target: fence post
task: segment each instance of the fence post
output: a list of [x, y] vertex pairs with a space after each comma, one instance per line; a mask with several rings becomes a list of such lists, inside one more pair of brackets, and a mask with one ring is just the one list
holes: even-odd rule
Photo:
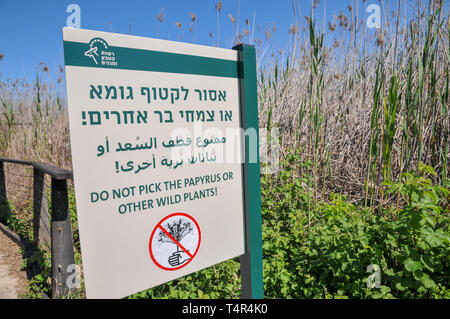
[[5, 177], [4, 168], [4, 163], [0, 161], [0, 222], [5, 222], [9, 215], [10, 211], [9, 205], [7, 201], [6, 181]]
[[51, 233], [52, 243], [51, 247], [52, 261], [52, 298], [56, 298], [67, 295], [70, 291], [69, 287], [67, 285], [68, 276], [71, 275], [67, 270], [69, 265], [75, 264], [70, 220], [70, 216], [68, 200], [67, 181], [66, 179], [56, 179], [52, 177], [51, 186]]
[[44, 178], [45, 174], [40, 170], [34, 168], [33, 181], [33, 235], [34, 243], [38, 248], [40, 245], [44, 245], [48, 248], [52, 247], [51, 246], [50, 241], [50, 230], [49, 232], [50, 224], [49, 217], [47, 211], [47, 198], [45, 194], [44, 185]]

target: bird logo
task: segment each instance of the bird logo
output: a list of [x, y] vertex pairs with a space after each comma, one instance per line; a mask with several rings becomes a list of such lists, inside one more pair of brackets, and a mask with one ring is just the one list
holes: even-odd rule
[[98, 60], [97, 60], [100, 54], [108, 49], [108, 45], [106, 41], [100, 38], [93, 38], [89, 43], [89, 50], [88, 50], [83, 54], [86, 56], [93, 59], [92, 60], [96, 63], [94, 64], [98, 64]]
[[91, 48], [87, 51], [85, 52], [85, 56], [92, 58], [97, 65], [98, 63], [96, 57], [98, 57], [98, 49], [97, 47], [93, 47]]

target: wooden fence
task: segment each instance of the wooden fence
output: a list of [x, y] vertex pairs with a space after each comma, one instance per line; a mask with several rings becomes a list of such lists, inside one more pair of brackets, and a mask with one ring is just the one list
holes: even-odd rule
[[[67, 283], [68, 278], [72, 273], [68, 273], [68, 266], [75, 264], [70, 217], [67, 183], [67, 179], [73, 179], [72, 172], [61, 168], [44, 163], [9, 159], [0, 157], [0, 205], [0, 216], [6, 216], [10, 213], [8, 201], [7, 182], [5, 175], [5, 163], [30, 166], [33, 168], [33, 185], [32, 189], [33, 197], [33, 246], [38, 247], [41, 245], [49, 245], [51, 250], [52, 292], [52, 298], [56, 298], [67, 295], [71, 290]], [[51, 192], [50, 219], [47, 211], [47, 203], [45, 191], [45, 175], [49, 175], [51, 179]]]

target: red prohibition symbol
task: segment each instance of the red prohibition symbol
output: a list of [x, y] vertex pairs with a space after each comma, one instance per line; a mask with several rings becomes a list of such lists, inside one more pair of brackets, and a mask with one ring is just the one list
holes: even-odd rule
[[149, 240], [149, 250], [150, 256], [155, 265], [164, 270], [171, 271], [177, 270], [184, 267], [189, 264], [196, 255], [199, 249], [201, 240], [201, 235], [200, 228], [196, 220], [191, 216], [184, 213], [178, 212], [169, 215], [164, 218], [157, 224], [153, 230]]

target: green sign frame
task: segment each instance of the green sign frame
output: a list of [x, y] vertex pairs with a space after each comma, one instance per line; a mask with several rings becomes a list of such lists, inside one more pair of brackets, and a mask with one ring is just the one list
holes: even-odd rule
[[245, 241], [246, 253], [240, 257], [241, 273], [242, 297], [246, 299], [264, 299], [263, 276], [262, 231], [261, 197], [260, 172], [259, 143], [259, 124], [257, 96], [256, 57], [256, 51], [254, 46], [244, 44], [240, 44], [232, 48], [238, 51], [239, 60], [238, 67], [238, 74], [240, 81], [241, 123], [242, 130], [253, 129], [256, 131], [256, 161], [251, 162], [250, 143], [249, 139], [245, 139], [244, 185], [245, 225]]

